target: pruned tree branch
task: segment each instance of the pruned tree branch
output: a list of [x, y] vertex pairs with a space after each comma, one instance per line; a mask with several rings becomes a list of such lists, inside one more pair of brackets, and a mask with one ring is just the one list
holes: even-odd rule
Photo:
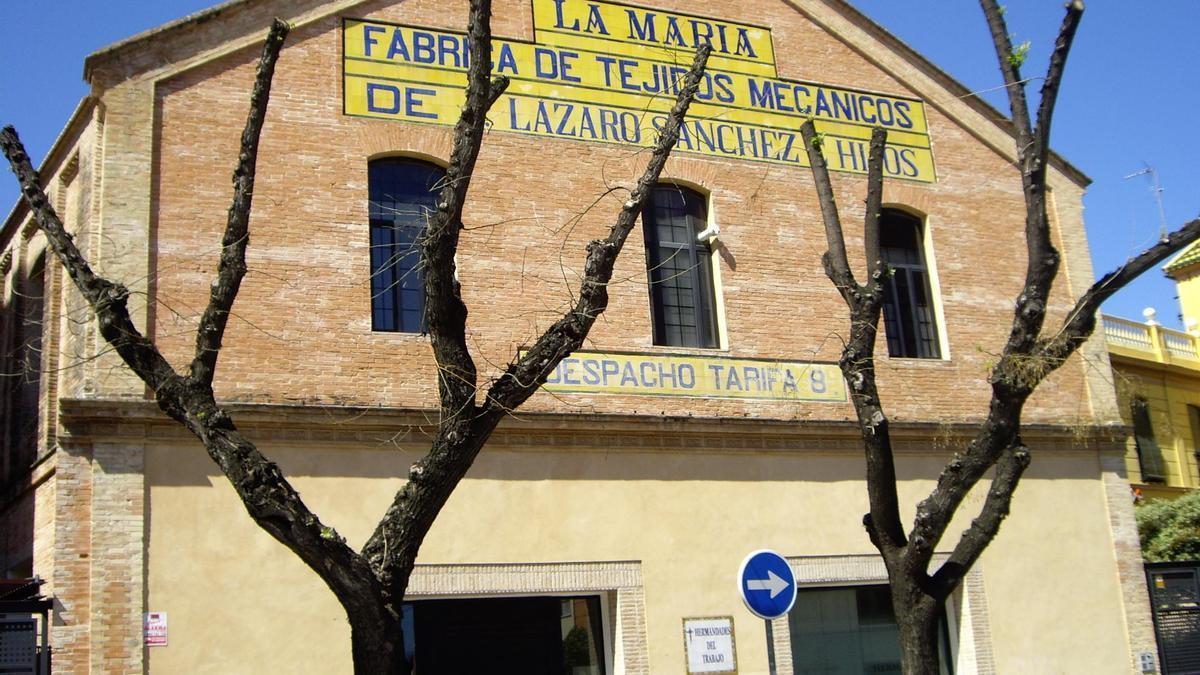
[[864, 222], [864, 247], [866, 255], [868, 285], [872, 288], [881, 285], [887, 270], [881, 256], [880, 231], [882, 213], [884, 150], [886, 146], [887, 131], [881, 128], [873, 128], [868, 155], [868, 172], [865, 221]]
[[1007, 94], [1010, 101], [1012, 118], [1019, 148], [1026, 146], [1033, 134], [1033, 129], [1020, 70], [1022, 59], [1015, 52], [1004, 16], [1005, 10], [994, 0], [980, 0], [992, 39], [998, 62], [1006, 87]]
[[662, 171], [679, 136], [679, 129], [698, 90], [711, 48], [706, 45], [698, 49], [671, 111], [651, 152], [650, 161], [606, 237], [589, 242], [579, 296], [573, 308], [544, 332], [523, 357], [515, 359], [507, 368], [505, 374], [494, 383], [488, 393], [483, 413], [490, 419], [496, 421], [518, 407], [538, 389], [560, 361], [580, 347], [595, 321], [608, 305], [608, 287], [616, 260], [660, 177]]
[[990, 30], [1012, 110], [1018, 158], [1026, 204], [1026, 236], [1028, 263], [1024, 288], [1017, 300], [1014, 322], [1005, 353], [1027, 354], [1031, 352], [1042, 329], [1048, 300], [1059, 265], [1059, 253], [1052, 244], [1046, 201], [1046, 171], [1048, 164], [1050, 126], [1068, 54], [1083, 11], [1083, 3], [1079, 0], [1072, 0], [1068, 4], [1042, 88], [1037, 127], [1032, 126], [1020, 68], [1024, 56], [1014, 51], [1002, 10], [994, 0], [980, 0]]
[[1000, 525], [1009, 513], [1012, 499], [1019, 481], [1031, 460], [1029, 449], [1018, 443], [1003, 450], [996, 466], [996, 473], [979, 515], [961, 537], [953, 552], [932, 577], [932, 587], [939, 602], [945, 600], [961, 581], [999, 531]]
[[1102, 303], [1133, 280], [1200, 237], [1200, 219], [1193, 219], [1117, 269], [1106, 274], [1092, 285], [1078, 300], [1065, 319], [1058, 333], [1042, 342], [1039, 355], [1049, 362], [1061, 362], [1083, 343], [1094, 332], [1096, 317]]
[[857, 303], [856, 296], [862, 290], [857, 282], [849, 265], [844, 236], [827, 164], [822, 150], [823, 138], [816, 133], [814, 122], [810, 119], [803, 123], [800, 129], [809, 161], [821, 210], [827, 242], [827, 250], [822, 259], [825, 270], [852, 310]]
[[469, 422], [473, 412], [477, 373], [465, 339], [467, 310], [462, 300], [457, 276], [455, 260], [462, 224], [462, 215], [485, 130], [487, 112], [509, 84], [507, 78], [491, 79], [491, 0], [471, 0], [468, 43], [471, 55], [465, 103], [455, 127], [453, 149], [436, 209], [429, 221], [423, 245], [423, 259], [425, 267], [426, 320], [432, 348], [438, 365], [441, 406], [444, 424], [457, 415], [464, 422]]
[[911, 552], [921, 564], [928, 564], [937, 545], [941, 540], [953, 516], [969, 492], [995, 463], [1003, 450], [1017, 441], [1018, 425], [1012, 420], [1018, 420], [1024, 401], [999, 401], [993, 398], [988, 416], [981, 425], [975, 437], [964, 452], [955, 456], [942, 471], [931, 494], [918, 504], [910, 537], [923, 544]]
[[429, 453], [411, 467], [408, 481], [396, 496], [362, 550], [384, 586], [385, 596], [394, 604], [403, 598], [420, 545], [440, 510], [473, 461], [486, 437], [475, 432], [477, 371], [465, 337], [467, 313], [457, 278], [455, 259], [462, 227], [462, 215], [486, 127], [487, 112], [507, 87], [507, 78], [491, 78], [491, 0], [471, 0], [468, 30], [468, 48], [472, 56], [468, 70], [465, 102], [455, 127], [452, 153], [436, 209], [429, 221], [422, 248], [425, 277], [426, 324], [437, 365], [441, 420]]
[[[1050, 128], [1063, 71], [1084, 7], [1079, 0], [1068, 2], [1041, 93], [1036, 129], [1031, 122], [1020, 69], [1025, 49], [1015, 50], [996, 0], [981, 0], [1010, 100], [1026, 213], [1027, 270], [1006, 346], [990, 378], [992, 393], [988, 412], [973, 440], [945, 466], [929, 496], [918, 504], [912, 527], [906, 535], [899, 519], [894, 462], [887, 422], [876, 388], [874, 347], [887, 271], [880, 254], [880, 227], [882, 139], [880, 129], [873, 134], [867, 192], [864, 243], [870, 280], [865, 287], [857, 284], [848, 263], [843, 233], [819, 137], [811, 120], [801, 127], [822, 212], [829, 249], [822, 258], [827, 273], [850, 309], [850, 333], [840, 361], [857, 415], [865, 451], [870, 509], [863, 521], [888, 570], [900, 630], [905, 673], [937, 673], [936, 625], [938, 605], [953, 591], [998, 532], [1009, 511], [1015, 490], [1032, 456], [1020, 439], [1021, 414], [1028, 397], [1048, 375], [1062, 365], [1093, 332], [1100, 304], [1129, 281], [1200, 236], [1200, 221], [1193, 221], [1099, 281], [1081, 296], [1055, 336], [1042, 337], [1050, 293], [1059, 267], [1059, 253], [1052, 244], [1046, 197]], [[948, 561], [931, 576], [928, 570], [934, 551], [967, 494], [994, 468], [991, 487], [977, 517], [956, 543]]]
[[44, 234], [51, 249], [85, 299], [96, 313], [101, 335], [152, 389], [156, 391], [176, 375], [172, 368], [155, 347], [134, 325], [127, 308], [129, 291], [125, 286], [96, 275], [85, 258], [75, 245], [72, 235], [67, 232], [45, 193], [40, 180], [14, 128], [8, 125], [0, 133], [0, 145], [21, 187], [21, 193], [31, 211], [34, 221]]
[[482, 137], [487, 105], [494, 103], [508, 81], [503, 79], [489, 80], [489, 1], [473, 1], [469, 36], [473, 57], [469, 78], [467, 102], [456, 128], [455, 147], [438, 210], [431, 222], [425, 244], [427, 317], [431, 339], [439, 367], [442, 420], [430, 453], [411, 468], [408, 483], [400, 491], [364, 549], [392, 598], [402, 597], [420, 545], [436, 515], [502, 417], [534, 393], [560, 360], [579, 347], [595, 320], [607, 305], [607, 286], [617, 256], [653, 188], [678, 137], [678, 128], [697, 90], [710, 48], [701, 48], [651, 156], [650, 163], [606, 239], [591, 243], [579, 298], [574, 308], [547, 330], [524, 356], [516, 360], [492, 387], [482, 407], [476, 403], [476, 371], [465, 342], [465, 310], [454, 275], [453, 256], [460, 232], [462, 206]]
[[[463, 338], [465, 312], [452, 275], [441, 272], [433, 279], [435, 266], [452, 270], [452, 248], [456, 243], [464, 187], [455, 181], [464, 174], [449, 171], [438, 218], [430, 226], [438, 232], [426, 242], [427, 306], [438, 303], [430, 319], [430, 331], [441, 372], [442, 420], [430, 453], [413, 465], [407, 484], [401, 489], [363, 550], [392, 599], [402, 598], [420, 546], [434, 519], [500, 420], [534, 393], [560, 360], [579, 347], [594, 322], [607, 305], [607, 286], [616, 259], [678, 138], [678, 128], [697, 90], [709, 49], [702, 48], [652, 153], [649, 165], [606, 239], [593, 242], [589, 247], [584, 279], [576, 306], [547, 330], [526, 354], [513, 362], [491, 389], [481, 407], [475, 401], [475, 371]], [[482, 125], [483, 115], [472, 110], [472, 101], [494, 101], [496, 97], [471, 91], [489, 86], [485, 72], [472, 72], [467, 101], [456, 138], [456, 157], [461, 147], [464, 161], [474, 162], [475, 151], [463, 147], [463, 137], [482, 139], [482, 127], [475, 136], [470, 121]], [[472, 4], [471, 39], [486, 39], [486, 1]], [[484, 57], [472, 63], [488, 63]]]
[[868, 253], [868, 285], [864, 287], [857, 283], [849, 266], [843, 230], [823, 149], [812, 120], [808, 120], [801, 128], [813, 175], [829, 248], [823, 257], [826, 274], [839, 290], [850, 311], [850, 335], [844, 347], [839, 365], [848, 384], [864, 444], [870, 509], [863, 522], [872, 541], [890, 563], [897, 561], [907, 543], [900, 515], [889, 423], [879, 398], [873, 360], [883, 296], [883, 284], [887, 271], [880, 252], [880, 228], [882, 196], [883, 156], [887, 136], [886, 129], [873, 128], [870, 146], [867, 182], [867, 207], [864, 222], [864, 236]]
[[[210, 339], [197, 336], [200, 377], [184, 377], [175, 372], [154, 344], [135, 327], [127, 307], [128, 289], [95, 274], [51, 206], [38, 177], [14, 129], [7, 127], [0, 134], [0, 143], [41, 232], [96, 315], [102, 336], [153, 392], [160, 408], [196, 435], [237, 492], [253, 519], [315, 571], [349, 610], [351, 601], [369, 602], [375, 581], [366, 562], [310, 511], [276, 466], [239, 432], [229, 415], [215, 404], [211, 387], [211, 371], [220, 343], [220, 330], [209, 332]], [[240, 150], [238, 181], [217, 283], [229, 287], [214, 295], [206, 315], [221, 327], [236, 295], [239, 264], [244, 268], [244, 258], [235, 242], [245, 239], [249, 193], [252, 185], [258, 141], [274, 66], [289, 28], [284, 22], [276, 21], [269, 31], [260, 64], [255, 97]]]
[[271, 83], [281, 47], [289, 31], [289, 25], [276, 18], [268, 32], [262, 57], [258, 65], [250, 103], [250, 109], [242, 136], [238, 164], [233, 175], [234, 194], [228, 214], [217, 278], [211, 286], [209, 302], [201, 318], [196, 337], [196, 352], [190, 368], [190, 377], [197, 382], [211, 387], [219, 352], [231, 309], [246, 271], [245, 254], [249, 239], [249, 218], [253, 197], [259, 139], [265, 119]]
[[1041, 91], [1034, 140], [1034, 153], [1044, 156], [1049, 153], [1049, 139], [1053, 115], [1068, 55], [1084, 11], [1084, 3], [1080, 0], [1072, 0], [1066, 4], [1066, 11], [1058, 33]]
[[970, 446], [944, 469], [932, 494], [920, 504], [912, 535], [929, 544], [922, 557], [932, 556], [933, 547], [941, 538], [964, 497], [999, 459], [1002, 452], [1017, 441], [1024, 402], [1043, 378], [1064, 361], [1068, 353], [1047, 369], [1050, 362], [1037, 350], [1047, 311], [1048, 298], [1059, 267], [1060, 256], [1051, 241], [1046, 199], [1046, 171], [1049, 149], [1049, 127], [1064, 67], [1084, 6], [1076, 0], [1068, 4], [1042, 90], [1037, 130], [1031, 129], [1027, 102], [1019, 71], [1020, 59], [1015, 56], [1002, 12], [993, 0], [981, 0], [1012, 106], [1018, 156], [1026, 208], [1027, 269], [1024, 285], [1018, 296], [1009, 339], [991, 378], [993, 392], [988, 415]]

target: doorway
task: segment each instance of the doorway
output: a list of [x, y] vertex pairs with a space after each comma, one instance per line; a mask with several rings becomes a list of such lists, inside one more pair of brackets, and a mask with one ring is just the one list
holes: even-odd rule
[[530, 675], [606, 675], [600, 596], [559, 597], [522, 597], [463, 598], [415, 601], [405, 606], [405, 641], [417, 675], [451, 675], [496, 672], [520, 672]]

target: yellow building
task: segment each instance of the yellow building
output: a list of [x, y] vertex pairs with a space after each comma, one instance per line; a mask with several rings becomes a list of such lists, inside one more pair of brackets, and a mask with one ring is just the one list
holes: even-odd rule
[[1197, 330], [1200, 313], [1200, 244], [1192, 244], [1169, 261], [1163, 269], [1176, 283], [1183, 322], [1189, 331], [1168, 329], [1157, 322], [1153, 310], [1148, 308], [1145, 323], [1105, 315], [1104, 326], [1122, 418], [1135, 430], [1128, 443], [1126, 458], [1129, 479], [1145, 498], [1169, 498], [1200, 486], [1200, 355], [1200, 334]]
[[[474, 174], [457, 264], [480, 381], [495, 377], [572, 299], [587, 242], [605, 234], [628, 186], [639, 177], [672, 68], [691, 59], [684, 38], [721, 41], [704, 95], [615, 269], [608, 307], [582, 352], [563, 362], [546, 387], [500, 425], [424, 540], [408, 592], [419, 675], [436, 675], [438, 658], [493, 659], [473, 672], [536, 673], [529, 650], [588, 675], [677, 674], [710, 657], [702, 672], [832, 672], [894, 672], [900, 667], [883, 566], [860, 524], [867, 502], [861, 440], [837, 365], [847, 308], [820, 266], [826, 245], [817, 195], [795, 130], [809, 114], [819, 118], [844, 213], [862, 209], [866, 136], [874, 123], [895, 127], [886, 161], [885, 225], [899, 278], [875, 356], [896, 448], [901, 507], [909, 515], [987, 412], [989, 359], [1002, 349], [1022, 275], [1005, 251], [1024, 251], [1024, 205], [1010, 124], [994, 109], [842, 0], [495, 0], [493, 28], [514, 85], [498, 102]], [[410, 246], [449, 152], [468, 3], [461, 0], [234, 0], [93, 53], [84, 66], [90, 89], [39, 171], [75, 240], [103, 273], [130, 285], [134, 319], [174, 364], [189, 361], [219, 247], [257, 53], [273, 15], [295, 25], [280, 56], [260, 148], [246, 277], [225, 337], [213, 391], [240, 427], [279, 466], [322, 520], [360, 548], [424, 451], [437, 415], [437, 370], [424, 334]], [[22, 205], [0, 227], [0, 300], [6, 379], [0, 505], [4, 574], [43, 577], [55, 600], [54, 667], [72, 673], [350, 673], [346, 615], [314, 574], [252, 521], [219, 470], [101, 341]], [[956, 673], [1135, 673], [1156, 652], [1121, 445], [1111, 431], [1121, 423], [1102, 337], [1096, 336], [1026, 405], [1023, 439], [1034, 453], [1003, 529], [946, 607], [945, 657]], [[1054, 236], [1065, 262], [1049, 304], [1061, 316], [1094, 280], [1081, 211], [1087, 176], [1056, 156], [1048, 168]], [[762, 547], [786, 556], [802, 594], [791, 614], [766, 626], [737, 597], [739, 562]], [[988, 494], [980, 483], [937, 551], [943, 560]]]

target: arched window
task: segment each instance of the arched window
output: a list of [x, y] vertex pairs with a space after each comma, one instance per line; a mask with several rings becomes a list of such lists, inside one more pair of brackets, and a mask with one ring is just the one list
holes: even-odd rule
[[885, 287], [884, 316], [889, 355], [895, 357], [922, 358], [941, 358], [938, 331], [928, 273], [924, 255], [922, 222], [919, 218], [899, 210], [885, 209], [882, 215], [880, 242], [882, 256], [893, 272]]
[[712, 348], [719, 346], [710, 244], [706, 241], [698, 241], [697, 237], [707, 226], [707, 199], [699, 193], [679, 185], [657, 185], [642, 214], [652, 309], [653, 336], [655, 345]]
[[440, 183], [445, 173], [443, 169], [430, 163], [404, 158], [382, 158], [369, 163], [369, 197], [372, 321], [372, 328], [377, 331], [422, 332], [424, 328], [424, 288], [421, 261], [421, 242], [429, 216], [435, 207]]

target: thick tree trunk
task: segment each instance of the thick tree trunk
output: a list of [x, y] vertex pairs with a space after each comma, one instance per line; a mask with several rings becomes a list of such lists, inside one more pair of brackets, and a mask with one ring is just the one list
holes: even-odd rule
[[940, 671], [939, 654], [939, 630], [940, 604], [917, 589], [907, 589], [908, 584], [902, 583], [898, 585], [893, 583], [893, 600], [898, 628], [903, 672], [907, 675], [938, 675]]
[[378, 621], [363, 620], [365, 616], [375, 612], [356, 612], [347, 610], [351, 625], [351, 644], [355, 675], [409, 675], [411, 666], [405, 659], [402, 631], [398, 612], [396, 617]]

